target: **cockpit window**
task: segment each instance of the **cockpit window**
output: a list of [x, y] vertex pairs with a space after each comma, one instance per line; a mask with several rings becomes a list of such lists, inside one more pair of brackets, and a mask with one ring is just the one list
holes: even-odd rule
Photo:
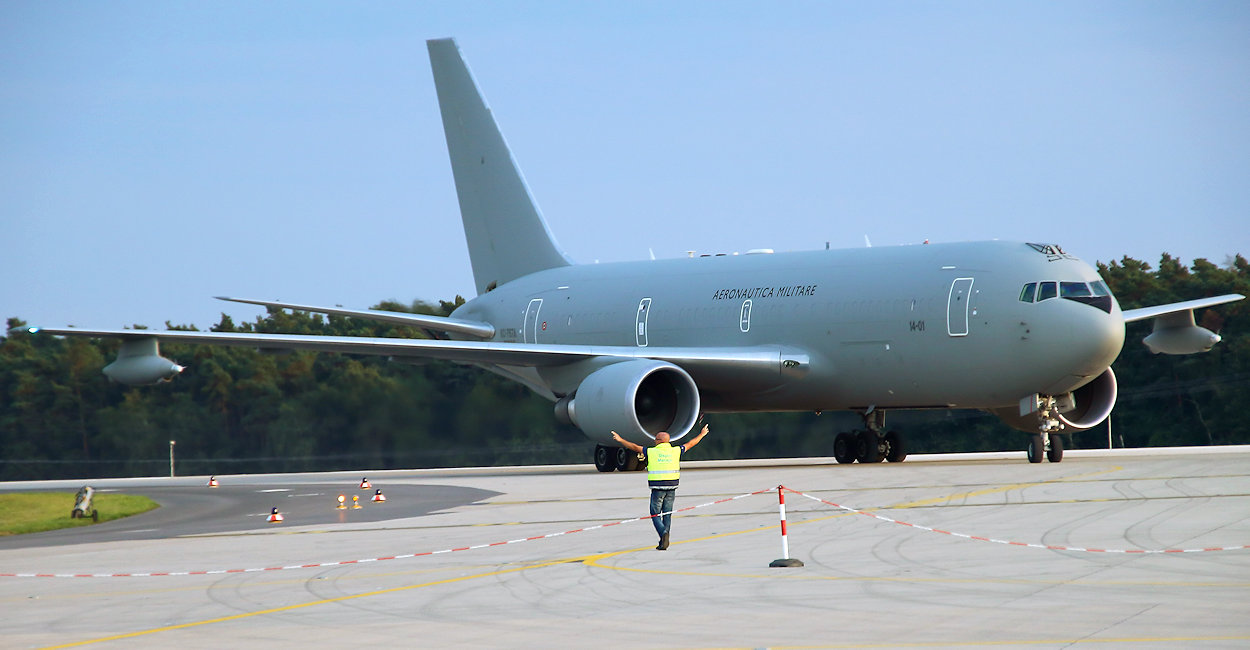
[[1040, 302], [1059, 297], [1095, 307], [1107, 313], [1111, 313], [1114, 301], [1110, 292], [1103, 281], [1099, 280], [1090, 283], [1082, 282], [1033, 282], [1025, 284], [1022, 289], [1019, 300], [1023, 302]]
[[1024, 286], [1021, 292], [1019, 300], [1023, 302], [1028, 302], [1030, 303], [1034, 301], [1035, 292], [1037, 283], [1029, 283]]
[[1036, 300], [1039, 302], [1057, 297], [1057, 282], [1044, 282], [1039, 284], [1039, 288]]
[[1087, 284], [1083, 282], [1062, 282], [1060, 285], [1060, 293], [1061, 297], [1065, 298], [1088, 297], [1092, 296], [1092, 292]]

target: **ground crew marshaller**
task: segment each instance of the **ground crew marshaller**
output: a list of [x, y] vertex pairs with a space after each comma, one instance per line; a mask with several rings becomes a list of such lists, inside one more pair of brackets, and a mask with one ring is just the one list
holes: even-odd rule
[[654, 446], [646, 448], [621, 438], [616, 431], [611, 432], [614, 439], [624, 447], [638, 453], [645, 453], [647, 461], [648, 482], [651, 489], [650, 514], [659, 538], [658, 550], [665, 550], [669, 547], [671, 515], [674, 508], [675, 494], [679, 480], [679, 464], [681, 455], [688, 451], [698, 444], [709, 431], [708, 425], [704, 425], [699, 434], [692, 440], [678, 447], [672, 447], [669, 443], [670, 437], [667, 432], [656, 433]]

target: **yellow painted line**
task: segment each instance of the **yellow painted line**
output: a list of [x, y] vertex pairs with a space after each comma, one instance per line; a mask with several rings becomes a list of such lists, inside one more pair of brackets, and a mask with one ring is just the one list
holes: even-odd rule
[[[646, 549], [642, 547], [633, 549], [557, 560], [398, 587], [391, 588], [232, 615], [121, 634], [48, 647], [49, 649], [74, 647], [139, 637], [162, 632], [184, 629], [301, 609], [309, 607], [453, 583], [480, 578], [502, 575], [551, 566], [576, 563], [613, 570], [624, 570], [657, 573], [682, 574], [676, 572], [608, 566], [600, 562], [605, 559]], [[984, 495], [1071, 480], [1114, 471], [1122, 468], [1116, 468], [1050, 481], [1017, 484], [900, 504], [890, 507], [904, 508]], [[682, 543], [690, 543], [779, 528], [778, 524], [696, 538]], [[850, 515], [854, 513], [841, 512], [833, 515], [791, 523], [791, 527]], [[726, 577], [743, 577], [732, 574], [702, 574], [689, 573], [685, 575], [722, 575]], [[817, 647], [874, 647], [870, 646], [812, 646]], [[1052, 643], [1052, 641], [1037, 641], [1025, 643]], [[977, 645], [964, 642], [960, 645]]]
[[1094, 476], [1120, 471], [1124, 468], [1120, 466], [1115, 466], [1110, 468], [1047, 481], [1014, 484], [979, 490], [958, 494], [919, 500], [891, 506], [892, 509], [900, 509], [920, 507], [993, 494], [1052, 484], [1085, 480]]
[[279, 607], [192, 622], [173, 625], [117, 635], [52, 646], [48, 646], [46, 650], [76, 647], [92, 644], [127, 639], [164, 632], [244, 619], [257, 616], [286, 612], [314, 606], [400, 592], [419, 588], [450, 584], [462, 581], [494, 576], [557, 565], [575, 563], [597, 556], [592, 555], [584, 557], [561, 559], [529, 565], [422, 583], [391, 588]]

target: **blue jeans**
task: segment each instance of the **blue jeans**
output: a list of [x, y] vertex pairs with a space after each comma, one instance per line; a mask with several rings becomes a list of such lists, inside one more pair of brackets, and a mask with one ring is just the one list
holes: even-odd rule
[[[650, 512], [657, 534], [662, 537], [670, 531], [671, 513], [674, 507], [676, 489], [651, 489]], [[660, 513], [667, 513], [659, 517]]]

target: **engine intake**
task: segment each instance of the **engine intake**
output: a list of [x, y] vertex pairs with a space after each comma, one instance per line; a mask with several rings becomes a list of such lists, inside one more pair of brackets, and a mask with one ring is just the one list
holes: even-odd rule
[[[1088, 383], [1072, 392], [1061, 395], [1055, 395], [1057, 411], [1053, 416], [1068, 429], [1080, 431], [1091, 428], [1103, 422], [1110, 414], [1116, 402], [1118, 394], [1118, 385], [1113, 371], [1109, 368]], [[1016, 429], [1029, 433], [1036, 433], [1040, 430], [1037, 413], [1024, 413], [1015, 407], [1007, 407], [992, 410], [1003, 422]]]
[[593, 372], [583, 380], [573, 395], [560, 400], [555, 406], [557, 418], [575, 425], [595, 442], [612, 443], [610, 432], [614, 430], [626, 439], [639, 444], [646, 444], [660, 432], [668, 432], [674, 441], [684, 436], [693, 428], [700, 411], [700, 400], [696, 384], [686, 372], [674, 364], [657, 360], [637, 359], [613, 364]]
[[1079, 388], [1071, 394], [1075, 406], [1070, 410], [1060, 412], [1056, 417], [1068, 427], [1077, 430], [1089, 429], [1101, 423], [1110, 415], [1118, 396], [1118, 385], [1113, 371], [1109, 368], [1091, 382]]

